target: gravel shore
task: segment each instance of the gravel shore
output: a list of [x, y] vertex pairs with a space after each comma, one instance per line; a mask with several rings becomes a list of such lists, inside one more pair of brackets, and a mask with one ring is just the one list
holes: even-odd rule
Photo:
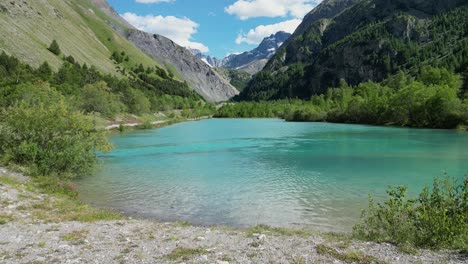
[[[236, 263], [468, 263], [468, 256], [457, 252], [447, 252], [420, 251], [413, 254], [404, 253], [398, 248], [392, 245], [353, 241], [343, 236], [320, 234], [312, 235], [308, 232], [279, 232], [269, 228], [241, 230], [226, 227], [202, 227], [192, 226], [185, 223], [161, 223], [152, 221], [130, 219], [94, 222], [58, 221], [37, 217], [37, 213], [44, 201], [51, 201], [55, 198], [37, 192], [28, 188], [28, 178], [0, 168], [0, 263], [178, 263], [215, 263], [219, 264]], [[56, 213], [49, 208], [41, 214]], [[34, 213], [24, 208], [34, 208]]]

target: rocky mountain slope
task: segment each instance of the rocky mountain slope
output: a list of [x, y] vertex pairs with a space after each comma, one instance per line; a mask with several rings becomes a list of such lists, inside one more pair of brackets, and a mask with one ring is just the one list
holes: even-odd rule
[[[214, 71], [200, 59], [196, 57], [188, 50], [178, 45], [169, 39], [157, 34], [152, 34], [135, 29], [133, 26], [126, 26], [129, 24], [115, 12], [113, 8], [109, 6], [106, 0], [91, 0], [104, 12], [120, 23], [114, 24], [110, 23], [111, 26], [146, 54], [157, 61], [162, 63], [171, 70], [176, 72], [179, 77], [187, 82], [190, 87], [191, 87], [206, 100], [210, 102], [220, 102], [228, 100], [238, 94], [238, 91], [226, 80]], [[122, 20], [126, 23], [121, 22]]]
[[[163, 69], [177, 80], [186, 81], [190, 87], [210, 102], [225, 101], [237, 94], [237, 90], [221, 77], [215, 73], [201, 61], [182, 48], [167, 40], [148, 43], [152, 45], [169, 45], [152, 47], [153, 51], [147, 55], [148, 49], [142, 51], [126, 38], [132, 36], [133, 41], [140, 44], [139, 35], [146, 41], [149, 34], [140, 33], [136, 34], [137, 30], [117, 14], [111, 6], [104, 0], [37, 0], [33, 1], [19, 0], [0, 1], [0, 50], [17, 57], [31, 66], [36, 67], [46, 61], [56, 70], [61, 66], [66, 56], [72, 56], [78, 63], [94, 66], [102, 72], [124, 77], [126, 72], [130, 71], [141, 64], [146, 68], [156, 66]], [[57, 56], [46, 49], [54, 39], [59, 43], [62, 52], [62, 56]], [[122, 53], [129, 57], [117, 65], [115, 60], [110, 57], [114, 53]]]
[[268, 37], [264, 38], [258, 47], [251, 51], [240, 54], [235, 55], [231, 55], [226, 58], [227, 60], [224, 67], [231, 69], [243, 69], [256, 62], [269, 59], [274, 55], [275, 55], [279, 48], [291, 35], [291, 34], [281, 31]]
[[264, 38], [257, 48], [250, 51], [239, 54], [233, 54], [229, 55], [223, 59], [217, 59], [217, 58], [205, 55], [198, 50], [191, 50], [192, 54], [201, 59], [212, 67], [221, 67], [232, 70], [242, 70], [247, 72], [252, 75], [263, 69], [267, 62], [278, 50], [281, 46], [291, 35], [291, 34], [281, 31], [268, 37]]
[[461, 71], [468, 59], [468, 2], [461, 0], [438, 1], [434, 0], [357, 0], [332, 0], [323, 2], [311, 12], [293, 35], [267, 64], [263, 71], [255, 77], [241, 95], [241, 99], [254, 100], [261, 100], [291, 97], [310, 98], [311, 95], [323, 93], [327, 88], [337, 86], [342, 79], [353, 85], [369, 80], [380, 81], [399, 70], [413, 72], [425, 65], [448, 68], [453, 71]]
[[195, 89], [195, 91], [208, 101], [213, 102], [218, 102], [225, 101], [239, 93], [228, 81], [223, 78], [209, 66], [204, 62], [197, 58], [188, 50], [179, 46], [172, 41], [162, 36], [155, 34], [151, 34], [137, 30], [128, 29], [126, 37], [140, 49], [153, 58], [164, 63], [166, 65], [172, 65], [175, 69], [189, 85]]

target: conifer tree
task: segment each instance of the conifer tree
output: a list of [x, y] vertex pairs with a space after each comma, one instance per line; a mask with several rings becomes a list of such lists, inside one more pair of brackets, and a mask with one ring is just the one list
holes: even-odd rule
[[53, 40], [51, 44], [48, 49], [49, 51], [58, 56], [61, 54], [61, 51], [59, 46], [56, 40]]

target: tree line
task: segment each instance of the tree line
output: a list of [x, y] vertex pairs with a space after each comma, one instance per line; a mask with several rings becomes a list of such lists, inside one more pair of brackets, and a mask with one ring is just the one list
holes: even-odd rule
[[342, 81], [338, 87], [329, 89], [324, 94], [313, 96], [308, 100], [292, 99], [286, 99], [273, 101], [243, 102], [225, 105], [217, 112], [216, 117], [238, 117], [242, 118], [251, 117], [279, 117], [291, 121], [324, 121], [328, 122], [402, 126], [409, 127], [442, 128], [454, 128], [468, 125], [468, 91], [466, 83], [467, 78], [466, 74], [464, 84], [461, 76], [442, 68], [423, 67], [418, 71], [416, 79], [401, 71], [380, 83], [368, 81], [353, 87]]

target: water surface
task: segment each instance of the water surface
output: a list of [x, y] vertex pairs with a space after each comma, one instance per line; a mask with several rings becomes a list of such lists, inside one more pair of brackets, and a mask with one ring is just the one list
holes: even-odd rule
[[290, 123], [275, 119], [213, 119], [194, 122], [188, 122], [156, 130], [138, 131], [110, 136], [117, 149], [111, 153], [99, 155], [103, 165], [93, 177], [87, 177], [78, 182], [81, 197], [94, 205], [114, 208], [132, 215], [154, 218], [163, 221], [188, 221], [196, 224], [207, 225], [218, 224], [245, 227], [261, 224], [286, 227], [306, 227], [329, 231], [349, 231], [367, 204], [368, 194], [373, 193], [379, 198], [384, 194], [387, 186], [398, 184], [408, 185], [415, 192], [432, 182], [433, 177], [442, 176], [446, 173], [459, 178], [468, 173], [468, 133], [453, 131], [409, 129], [321, 123]]

